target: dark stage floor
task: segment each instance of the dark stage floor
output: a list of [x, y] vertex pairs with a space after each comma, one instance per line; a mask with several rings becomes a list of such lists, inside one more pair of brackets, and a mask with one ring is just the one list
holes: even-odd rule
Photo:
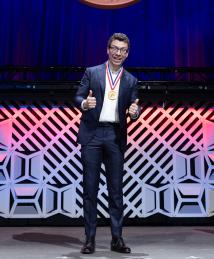
[[214, 259], [214, 227], [196, 227], [141, 227], [124, 227], [124, 238], [126, 242], [132, 248], [132, 253], [128, 255], [115, 253], [110, 251], [110, 232], [109, 227], [99, 227], [97, 231], [96, 248], [96, 253], [92, 255], [83, 255], [79, 252], [84, 238], [84, 231], [82, 227], [1, 227], [0, 238], [0, 258], [9, 259], [77, 259], [91, 258], [108, 259], [112, 258], [135, 259]]

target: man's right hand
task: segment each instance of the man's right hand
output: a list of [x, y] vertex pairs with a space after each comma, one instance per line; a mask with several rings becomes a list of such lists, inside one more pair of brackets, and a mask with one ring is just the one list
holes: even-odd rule
[[83, 104], [83, 108], [87, 110], [90, 109], [92, 109], [96, 107], [96, 98], [92, 96], [93, 94], [91, 89], [89, 92], [89, 94], [86, 100], [85, 100]]

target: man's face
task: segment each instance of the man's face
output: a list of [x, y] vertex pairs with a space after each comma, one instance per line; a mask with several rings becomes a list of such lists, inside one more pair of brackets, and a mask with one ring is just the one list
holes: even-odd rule
[[122, 41], [117, 40], [113, 40], [109, 48], [107, 49], [107, 53], [109, 57], [109, 61], [112, 66], [115, 67], [120, 67], [128, 56], [128, 44]]

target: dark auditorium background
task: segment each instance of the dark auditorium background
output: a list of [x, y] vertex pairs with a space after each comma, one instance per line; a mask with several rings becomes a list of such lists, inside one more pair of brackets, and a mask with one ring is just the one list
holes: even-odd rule
[[44, 65], [56, 65], [89, 66], [106, 61], [106, 42], [109, 36], [115, 32], [124, 32], [131, 38], [131, 50], [129, 58], [126, 63], [127, 66], [141, 67], [178, 66], [214, 66], [213, 44], [214, 36], [214, 21], [213, 16], [214, 4], [213, 0], [142, 0], [134, 5], [125, 8], [110, 10], [93, 8], [83, 4], [77, 0], [7, 0], [9, 1], [0, 0], [0, 65], [27, 65], [31, 66]]

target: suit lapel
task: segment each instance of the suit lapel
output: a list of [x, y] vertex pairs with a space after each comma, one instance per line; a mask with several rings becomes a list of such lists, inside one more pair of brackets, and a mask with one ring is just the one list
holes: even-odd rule
[[101, 65], [99, 73], [99, 81], [101, 92], [102, 101], [104, 98], [105, 89], [106, 83], [106, 63], [105, 63]]
[[127, 82], [126, 77], [126, 71], [124, 70], [123, 74], [120, 80], [119, 95], [119, 102], [123, 99], [120, 97], [124, 96], [122, 95], [126, 93]]

